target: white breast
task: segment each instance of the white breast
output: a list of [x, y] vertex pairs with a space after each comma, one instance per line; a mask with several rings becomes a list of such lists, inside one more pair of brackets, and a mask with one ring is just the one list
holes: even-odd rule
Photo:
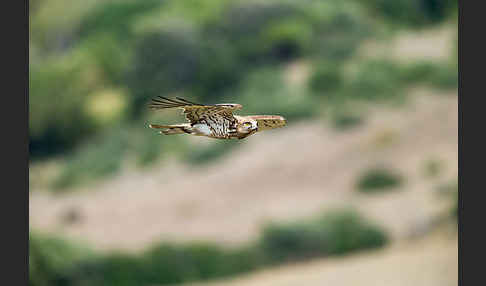
[[208, 136], [211, 135], [211, 131], [209, 127], [205, 124], [195, 124], [194, 126], [193, 124], [193, 129], [197, 132], [204, 135]]

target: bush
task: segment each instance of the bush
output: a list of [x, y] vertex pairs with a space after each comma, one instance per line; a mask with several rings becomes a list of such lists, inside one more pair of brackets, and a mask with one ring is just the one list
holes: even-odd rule
[[373, 168], [363, 173], [359, 178], [357, 182], [357, 189], [362, 192], [369, 193], [378, 192], [388, 190], [400, 186], [403, 182], [402, 177], [395, 172], [384, 168]]
[[133, 52], [131, 45], [127, 45], [116, 38], [116, 36], [108, 32], [104, 33], [99, 33], [87, 36], [85, 40], [75, 47], [81, 52], [88, 54], [89, 58], [94, 62], [95, 62], [102, 73], [103, 78], [112, 85], [124, 86], [124, 73], [129, 65], [131, 56]]
[[128, 86], [132, 93], [133, 97], [133, 103], [135, 114], [138, 115], [146, 108], [145, 104], [153, 97], [163, 94], [169, 93], [193, 85], [197, 80], [198, 76], [201, 71], [201, 45], [195, 32], [182, 28], [179, 28], [157, 32], [151, 32], [143, 36], [137, 45], [131, 69], [127, 73]]
[[222, 277], [251, 270], [255, 267], [255, 261], [251, 258], [252, 254], [249, 248], [244, 248], [233, 250], [227, 250], [208, 243], [195, 243], [187, 245], [173, 246], [165, 244], [153, 248], [144, 254], [143, 259], [147, 264], [149, 271], [149, 279], [150, 283], [161, 283], [165, 284], [170, 283], [205, 280], [217, 277]]
[[370, 34], [371, 26], [358, 6], [350, 2], [344, 4], [339, 1], [326, 2], [316, 1], [297, 2], [293, 1], [252, 1], [248, 2], [239, 2], [224, 9], [222, 19], [208, 25], [208, 31], [213, 34], [217, 34], [229, 40], [243, 62], [253, 65], [283, 61], [307, 54], [314, 54], [326, 59], [344, 59], [352, 54], [360, 41]]
[[360, 64], [357, 70], [350, 77], [343, 92], [344, 92], [347, 97], [356, 99], [367, 100], [375, 100], [392, 99], [401, 95], [403, 85], [400, 79], [399, 68], [394, 63], [383, 60], [371, 60]]
[[[289, 120], [295, 120], [312, 117], [318, 113], [318, 107], [315, 102], [305, 91], [299, 90], [293, 90], [286, 85], [281, 71], [274, 68], [262, 68], [253, 71], [241, 82], [236, 91], [232, 93], [233, 98], [236, 96], [242, 105], [245, 114], [255, 114], [280, 115]], [[229, 98], [224, 101], [229, 101]]]
[[363, 119], [359, 116], [354, 114], [348, 113], [338, 113], [332, 117], [332, 123], [334, 128], [340, 130], [347, 130], [357, 126], [363, 123]]
[[112, 1], [103, 3], [97, 7], [86, 16], [83, 19], [78, 29], [78, 34], [81, 38], [98, 34], [109, 34], [114, 35], [125, 44], [131, 40], [132, 34], [131, 26], [134, 21], [139, 15], [157, 8], [163, 3], [163, 1], [153, 0], [143, 1]]
[[89, 285], [93, 286], [128, 285], [163, 285], [205, 280], [233, 275], [246, 272], [276, 263], [283, 263], [287, 260], [340, 254], [383, 246], [387, 241], [387, 236], [381, 229], [367, 222], [356, 213], [348, 211], [336, 211], [324, 216], [289, 224], [271, 224], [264, 228], [262, 237], [254, 243], [244, 246], [226, 249], [210, 243], [197, 242], [185, 244], [160, 243], [139, 254], [113, 253], [95, 255], [89, 251], [80, 252], [77, 248], [69, 247], [60, 239], [30, 240], [30, 284], [34, 286], [55, 285]]
[[113, 130], [110, 135], [106, 135], [102, 137], [96, 138], [91, 142], [78, 149], [67, 158], [64, 164], [62, 171], [53, 183], [53, 188], [58, 191], [63, 191], [67, 188], [76, 185], [84, 183], [90, 180], [101, 178], [108, 175], [113, 174], [120, 169], [123, 158], [128, 146], [125, 134], [120, 130]]
[[365, 5], [369, 7], [371, 11], [387, 20], [391, 23], [399, 25], [407, 25], [413, 27], [420, 27], [429, 24], [437, 23], [443, 21], [457, 9], [457, 1], [451, 0], [398, 0], [394, 1], [382, 0], [365, 0]]
[[411, 84], [420, 83], [426, 81], [435, 73], [437, 69], [437, 65], [431, 62], [419, 62], [415, 63], [406, 64], [401, 66], [399, 72], [400, 77], [403, 82]]
[[424, 170], [424, 175], [429, 178], [435, 178], [439, 176], [442, 172], [444, 167], [442, 162], [440, 160], [436, 159], [429, 159], [426, 163], [425, 161]]
[[458, 215], [458, 206], [459, 200], [458, 193], [459, 191], [458, 186], [458, 182], [456, 179], [455, 181], [451, 181], [440, 185], [439, 186], [437, 190], [439, 194], [440, 195], [447, 199], [452, 199], [453, 203], [450, 209], [450, 216], [456, 219], [457, 219]]
[[[222, 17], [215, 22], [208, 24], [207, 30], [212, 34], [220, 35], [223, 38], [227, 39], [233, 46], [238, 56], [243, 62], [252, 64], [265, 62], [271, 59], [268, 53], [279, 49], [278, 46], [287, 45], [282, 42], [284, 32], [280, 29], [276, 27], [269, 31], [271, 24], [295, 16], [297, 11], [293, 6], [286, 3], [270, 2], [270, 3], [252, 1], [245, 3], [236, 3], [231, 5], [223, 11]], [[288, 41], [288, 36], [296, 36], [296, 34], [289, 35], [287, 30], [286, 35]], [[267, 39], [264, 37], [265, 33], [272, 38]], [[268, 41], [264, 43], [261, 41]]]
[[98, 85], [100, 79], [96, 77], [98, 69], [88, 61], [83, 64], [80, 62], [86, 60], [83, 56], [79, 56], [70, 61], [64, 59], [43, 64], [30, 66], [29, 73], [29, 151], [32, 158], [37, 158], [63, 152], [75, 146], [81, 140], [95, 133], [95, 125], [85, 113], [83, 107], [87, 97]]
[[65, 285], [70, 267], [79, 263], [88, 256], [93, 254], [91, 252], [73, 245], [61, 239], [46, 236], [31, 232], [29, 235], [29, 285], [34, 286]]
[[234, 89], [243, 77], [246, 71], [231, 46], [226, 39], [208, 36], [201, 40], [201, 51], [199, 60], [200, 64], [200, 71], [197, 76], [196, 82], [191, 89], [196, 96], [205, 102], [215, 102], [219, 101], [227, 90]]
[[[244, 247], [232, 250], [226, 250], [209, 243], [193, 243], [185, 245], [176, 245], [164, 243], [153, 247], [140, 254], [111, 253], [101, 256], [90, 255], [79, 259], [70, 260], [67, 251], [57, 258], [61, 259], [53, 264], [50, 257], [62, 253], [46, 251], [56, 250], [46, 245], [42, 253], [37, 252], [38, 248], [34, 247], [31, 254], [30, 279], [31, 285], [39, 286], [48, 285], [90, 285], [94, 286], [101, 285], [161, 285], [204, 280], [217, 277], [222, 277], [252, 270], [259, 266], [254, 248]], [[63, 247], [62, 240], [50, 239]], [[45, 261], [50, 261], [47, 265]]]
[[287, 260], [299, 260], [311, 257], [334, 255], [343, 254], [352, 251], [378, 247], [384, 245], [387, 240], [386, 235], [377, 227], [364, 221], [358, 214], [350, 211], [338, 211], [310, 220], [302, 222], [283, 224], [273, 224], [267, 225], [264, 229], [261, 241], [261, 247], [263, 252], [272, 263], [280, 263]]
[[336, 90], [341, 87], [342, 83], [342, 75], [338, 65], [334, 63], [320, 63], [317, 67], [311, 76], [309, 80], [309, 85], [312, 91], [317, 94], [332, 92]]
[[456, 65], [448, 63], [443, 64], [439, 64], [430, 62], [419, 62], [406, 65], [400, 66], [400, 77], [403, 82], [411, 84], [416, 83], [429, 84], [435, 87], [443, 89], [452, 89], [458, 87], [458, 69]]
[[439, 88], [444, 89], [453, 89], [458, 88], [458, 70], [457, 66], [449, 64], [445, 64], [443, 65], [439, 65], [437, 72], [431, 75], [430, 80], [431, 84]]
[[167, 155], [169, 152], [175, 155], [182, 150], [187, 150], [187, 147], [183, 140], [177, 136], [163, 137], [147, 127], [146, 122], [137, 121], [132, 124], [123, 123], [114, 127], [102, 135], [93, 138], [77, 149], [66, 157], [60, 173], [52, 183], [54, 190], [58, 192], [63, 192], [74, 186], [80, 185], [112, 175], [121, 169], [123, 162], [132, 163], [140, 167], [146, 167], [156, 162], [163, 156]]
[[285, 19], [270, 25], [262, 31], [262, 49], [266, 52], [269, 59], [274, 59], [277, 61], [286, 61], [301, 56], [307, 52], [312, 38], [312, 28], [308, 23], [294, 19]]
[[315, 40], [313, 44], [313, 52], [319, 57], [331, 61], [342, 61], [352, 56], [362, 41], [372, 34], [372, 26], [366, 18], [362, 15], [357, 7], [345, 5], [349, 3], [336, 3], [335, 7], [325, 7], [330, 10], [323, 11], [324, 15], [332, 15], [317, 22], [314, 31]]
[[164, 153], [161, 149], [161, 145], [164, 145], [160, 137], [155, 134], [151, 133], [152, 134], [144, 134], [140, 143], [135, 148], [137, 153], [136, 158], [136, 162], [138, 166], [145, 167], [149, 166], [157, 162]]

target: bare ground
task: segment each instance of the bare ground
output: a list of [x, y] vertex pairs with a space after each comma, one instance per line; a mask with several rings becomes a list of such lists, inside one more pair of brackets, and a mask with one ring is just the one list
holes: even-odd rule
[[427, 61], [434, 61], [441, 62], [449, 59], [457, 49], [457, 42], [454, 40], [457, 39], [457, 22], [452, 22], [431, 28], [423, 29], [419, 31], [415, 31], [403, 30], [393, 35], [393, 39], [381, 40], [371, 39], [361, 46], [359, 52], [360, 56], [368, 58], [372, 57], [383, 58], [388, 58], [392, 60], [405, 62], [426, 60]]
[[235, 278], [216, 282], [189, 284], [183, 284], [187, 286], [219, 286], [223, 285], [234, 286], [285, 286], [304, 285], [308, 286], [327, 285], [362, 285], [385, 286], [449, 286], [457, 285], [458, 278], [457, 263], [458, 256], [457, 241], [457, 236], [450, 232], [448, 233], [436, 233], [418, 241], [394, 244], [381, 250], [365, 252], [343, 257], [336, 257], [323, 259], [255, 272]]
[[[52, 196], [42, 192], [32, 192], [29, 203], [31, 228], [60, 233], [74, 239], [85, 241], [99, 249], [121, 248], [128, 250], [139, 250], [161, 240], [208, 240], [229, 243], [245, 242], [256, 237], [264, 220], [293, 219], [336, 207], [350, 207], [358, 209], [366, 216], [385, 226], [395, 239], [405, 239], [428, 228], [437, 216], [446, 210], [450, 203], [439, 195], [436, 190], [438, 185], [457, 178], [457, 96], [453, 94], [441, 94], [425, 89], [414, 90], [409, 103], [402, 107], [376, 107], [369, 111], [371, 115], [362, 126], [346, 132], [339, 132], [327, 126], [325, 122], [313, 121], [290, 124], [285, 128], [255, 135], [247, 140], [246, 144], [231, 154], [205, 167], [191, 168], [174, 162], [148, 171], [126, 172], [112, 180], [65, 196]], [[383, 165], [400, 171], [406, 178], [405, 184], [397, 191], [384, 195], [358, 195], [354, 185], [357, 177], [365, 170], [375, 165]], [[427, 160], [441, 161], [442, 172], [436, 179], [427, 178], [423, 172]], [[208, 140], [203, 137], [190, 140]]]
[[[442, 227], [436, 228], [437, 219], [450, 210], [450, 201], [437, 194], [437, 186], [457, 179], [457, 94], [442, 94], [424, 89], [410, 90], [412, 101], [404, 108], [375, 107], [363, 126], [347, 132], [335, 132], [323, 122], [314, 121], [291, 124], [286, 128], [252, 136], [244, 147], [206, 168], [192, 169], [175, 162], [143, 172], [128, 171], [114, 179], [77, 193], [61, 197], [50, 196], [44, 192], [31, 192], [30, 203], [30, 228], [61, 233], [71, 238], [87, 242], [101, 250], [120, 248], [127, 250], [139, 250], [158, 240], [195, 240], [200, 239], [231, 243], [245, 242], [257, 235], [262, 222], [268, 219], [293, 219], [331, 208], [347, 206], [359, 209], [363, 214], [384, 226], [393, 236], [392, 244], [380, 250], [362, 252], [344, 257], [333, 257], [268, 269], [226, 280], [191, 285], [197, 286], [355, 285], [394, 286], [411, 285], [438, 286], [457, 285], [457, 234], [454, 224], [444, 232]], [[453, 24], [417, 33], [403, 33], [388, 43], [365, 45], [362, 50], [365, 57], [387, 56], [397, 60], [446, 60], [450, 55], [453, 45], [451, 38], [457, 30]], [[400, 192], [391, 192], [385, 195], [369, 196], [357, 194], [354, 187], [355, 180], [362, 171], [378, 164], [400, 170], [407, 180]], [[291, 66], [288, 75], [288, 82], [298, 85], [302, 83], [302, 75], [309, 74], [305, 64], [300, 62]], [[441, 172], [436, 178], [427, 178], [424, 174], [425, 163], [431, 159], [441, 163]], [[205, 143], [203, 138], [187, 138], [198, 143]]]

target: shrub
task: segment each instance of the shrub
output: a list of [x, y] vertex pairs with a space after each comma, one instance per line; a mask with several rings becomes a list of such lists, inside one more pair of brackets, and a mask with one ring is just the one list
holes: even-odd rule
[[135, 148], [137, 149], [136, 162], [139, 166], [144, 167], [148, 166], [156, 162], [161, 156], [163, 152], [161, 149], [162, 142], [160, 137], [153, 134], [149, 134], [152, 136], [145, 135], [141, 143]]
[[34, 286], [61, 285], [65, 285], [70, 267], [77, 264], [92, 253], [86, 249], [76, 246], [61, 239], [30, 232], [29, 235], [29, 285]]
[[401, 80], [406, 83], [412, 84], [424, 82], [428, 79], [435, 73], [437, 69], [437, 65], [431, 62], [419, 62], [415, 63], [407, 64], [401, 66], [399, 71], [399, 75]]
[[149, 99], [158, 95], [172, 92], [185, 87], [193, 85], [197, 80], [198, 75], [201, 71], [201, 47], [197, 35], [192, 31], [182, 28], [174, 29], [156, 32], [150, 32], [142, 37], [136, 48], [131, 69], [127, 71], [127, 75], [128, 86], [133, 96], [133, 103], [135, 114], [139, 115], [144, 108]]
[[312, 91], [317, 94], [332, 92], [341, 87], [342, 81], [342, 75], [339, 66], [335, 63], [320, 63], [317, 67], [311, 76], [309, 80], [309, 85]]
[[91, 11], [88, 15], [84, 17], [78, 28], [78, 33], [79, 37], [91, 36], [97, 34], [106, 34], [108, 33], [114, 35], [125, 44], [129, 41], [132, 35], [131, 26], [136, 17], [144, 13], [152, 10], [160, 6], [164, 1], [152, 0], [145, 1], [112, 1], [103, 3]]
[[354, 52], [361, 40], [370, 35], [372, 30], [371, 25], [358, 5], [348, 1], [344, 4], [339, 1], [307, 1], [303, 2], [291, 1], [258, 1], [242, 2], [231, 3], [224, 8], [220, 19], [215, 19], [206, 26], [207, 33], [226, 39], [231, 44], [233, 49], [245, 68], [285, 61], [299, 56], [312, 55], [329, 60], [341, 60], [347, 58]]
[[312, 29], [309, 24], [304, 22], [293, 19], [284, 20], [270, 25], [262, 31], [262, 48], [268, 53], [268, 58], [277, 60], [278, 61], [284, 61], [292, 59], [299, 56], [302, 56], [307, 50], [312, 37]]
[[440, 65], [435, 73], [431, 75], [430, 80], [431, 84], [439, 88], [444, 89], [451, 89], [458, 88], [458, 70], [457, 66], [449, 64], [443, 64], [445, 65]]
[[114, 35], [108, 32], [105, 32], [87, 36], [83, 41], [76, 46], [76, 48], [79, 52], [86, 53], [91, 60], [95, 62], [102, 73], [103, 78], [113, 85], [124, 85], [124, 72], [129, 66], [132, 53], [132, 46], [122, 42]]
[[192, 281], [205, 280], [217, 277], [222, 277], [251, 270], [257, 265], [251, 248], [245, 247], [237, 249], [223, 249], [211, 243], [198, 243], [175, 246], [177, 245], [162, 244], [151, 249], [145, 253], [142, 259], [147, 264], [149, 271], [149, 281], [152, 283], [172, 283]]
[[339, 112], [332, 117], [332, 123], [334, 128], [340, 130], [347, 130], [362, 124], [363, 120], [360, 116], [354, 114], [348, 113], [343, 113]]
[[400, 82], [399, 70], [397, 66], [391, 62], [383, 60], [371, 60], [360, 64], [357, 70], [350, 77], [343, 92], [350, 98], [366, 100], [374, 100], [391, 99], [400, 96], [403, 86], [401, 80]]
[[369, 170], [368, 170], [360, 176], [357, 182], [357, 189], [362, 192], [369, 193], [378, 192], [394, 188], [400, 186], [403, 182], [402, 177], [394, 172], [387, 169], [381, 168], [374, 168]]
[[315, 40], [313, 44], [314, 48], [313, 51], [318, 57], [332, 61], [341, 61], [351, 57], [358, 47], [361, 41], [372, 34], [372, 25], [359, 13], [359, 9], [353, 9], [354, 7], [349, 7], [345, 5], [336, 4], [335, 8], [329, 7], [330, 11], [323, 12], [325, 16], [331, 14], [332, 16], [323, 19], [316, 23], [316, 27], [314, 28]]
[[441, 194], [449, 196], [450, 195], [456, 195], [458, 190], [458, 182], [456, 181], [452, 181], [444, 184], [441, 184], [438, 188], [438, 192]]
[[395, 1], [379, 0], [366, 0], [365, 4], [371, 11], [389, 21], [390, 23], [400, 25], [407, 25], [413, 27], [420, 27], [429, 24], [437, 23], [442, 21], [452, 14], [457, 7], [457, 1], [451, 0], [399, 0]]
[[[279, 50], [278, 46], [286, 45], [281, 40], [284, 32], [280, 28], [274, 27], [273, 30], [268, 30], [271, 24], [296, 15], [296, 9], [287, 3], [250, 1], [246, 3], [242, 2], [233, 4], [223, 11], [222, 17], [216, 22], [209, 24], [207, 29], [210, 33], [219, 35], [224, 38], [228, 39], [232, 44], [238, 55], [244, 62], [252, 64], [267, 61], [272, 50]], [[265, 33], [271, 38], [264, 38]], [[285, 37], [290, 36], [288, 30]], [[299, 36], [294, 33], [291, 36]], [[263, 44], [262, 41], [268, 41]]]
[[411, 84], [416, 83], [422, 83], [429, 84], [436, 87], [443, 89], [452, 89], [458, 87], [458, 72], [457, 65], [452, 64], [448, 63], [441, 64], [429, 62], [419, 62], [406, 65], [400, 66], [400, 77], [403, 82]]
[[459, 192], [457, 179], [456, 181], [452, 181], [439, 185], [438, 190], [437, 188], [438, 193], [446, 198], [452, 199], [452, 205], [450, 209], [450, 216], [456, 219], [457, 219], [458, 215], [458, 205], [459, 201], [458, 192]]
[[290, 120], [295, 120], [312, 117], [318, 112], [318, 105], [315, 104], [315, 100], [310, 97], [304, 90], [293, 90], [289, 88], [283, 79], [282, 72], [274, 68], [262, 68], [255, 70], [248, 74], [246, 78], [241, 82], [237, 90], [232, 95], [237, 97], [242, 105], [246, 114], [270, 114], [281, 115]]
[[431, 178], [435, 178], [439, 176], [442, 173], [443, 169], [443, 165], [441, 161], [436, 159], [431, 159], [426, 162], [425, 163], [424, 168], [424, 172], [425, 176]]
[[200, 65], [200, 71], [197, 76], [196, 82], [191, 89], [196, 96], [204, 101], [215, 102], [220, 100], [224, 93], [231, 89], [236, 87], [244, 75], [246, 71], [237, 57], [234, 50], [226, 39], [209, 36], [204, 37], [201, 41], [201, 51], [199, 59]]
[[93, 286], [128, 285], [164, 285], [211, 279], [246, 272], [263, 267], [269, 264], [282, 263], [287, 260], [330, 255], [337, 255], [359, 250], [383, 246], [387, 241], [387, 236], [379, 227], [367, 222], [356, 213], [349, 211], [336, 211], [326, 215], [289, 224], [271, 224], [265, 227], [261, 238], [254, 243], [239, 247], [223, 248], [211, 243], [196, 242], [183, 244], [160, 243], [139, 254], [130, 254], [118, 252], [96, 255], [90, 251], [75, 248], [58, 239], [30, 239], [30, 284], [34, 286], [55, 285], [89, 285]]
[[363, 249], [379, 247], [385, 244], [387, 240], [385, 233], [377, 227], [364, 221], [358, 214], [350, 211], [336, 211], [307, 221], [283, 224], [273, 224], [267, 225], [264, 229], [261, 241], [261, 247], [263, 252], [272, 263], [280, 263], [286, 260], [299, 260], [311, 257], [343, 254], [352, 251]]
[[37, 158], [63, 152], [72, 148], [81, 140], [93, 134], [96, 130], [95, 125], [84, 112], [83, 107], [88, 94], [96, 88], [100, 81], [96, 76], [96, 66], [86, 62], [82, 66], [81, 61], [86, 59], [82, 56], [69, 61], [61, 60], [30, 66], [29, 73], [29, 151], [32, 158]]
[[136, 121], [131, 124], [126, 123], [122, 123], [103, 134], [92, 138], [66, 157], [60, 173], [51, 184], [56, 192], [62, 192], [67, 191], [69, 187], [80, 185], [112, 175], [121, 169], [123, 163], [133, 164], [143, 168], [156, 162], [162, 157], [170, 153], [177, 155], [182, 150], [187, 150], [186, 142], [177, 136], [162, 137], [153, 130], [148, 129], [146, 122], [140, 121]]
[[79, 148], [66, 159], [63, 169], [53, 184], [54, 189], [58, 191], [63, 191], [67, 188], [75, 185], [84, 183], [89, 180], [97, 179], [115, 173], [121, 166], [123, 158], [128, 146], [125, 134], [120, 130], [113, 130], [110, 135], [96, 138], [91, 142]]

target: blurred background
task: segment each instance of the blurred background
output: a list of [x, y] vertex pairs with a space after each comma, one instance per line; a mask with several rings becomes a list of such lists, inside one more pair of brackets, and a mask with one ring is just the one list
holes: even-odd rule
[[[240, 286], [267, 285], [457, 285], [457, 89], [458, 85], [457, 42], [457, 1], [447, 0], [288, 0], [193, 0], [97, 1], [30, 0], [29, 84], [30, 184], [29, 280], [31, 286], [60, 285], [219, 285]], [[150, 98], [157, 96], [179, 96], [202, 103], [240, 103], [244, 107], [237, 114], [273, 114], [287, 117], [288, 127], [259, 133], [244, 140], [223, 141], [191, 136], [160, 136], [146, 124], [185, 122], [180, 110], [154, 111], [146, 108]]]

